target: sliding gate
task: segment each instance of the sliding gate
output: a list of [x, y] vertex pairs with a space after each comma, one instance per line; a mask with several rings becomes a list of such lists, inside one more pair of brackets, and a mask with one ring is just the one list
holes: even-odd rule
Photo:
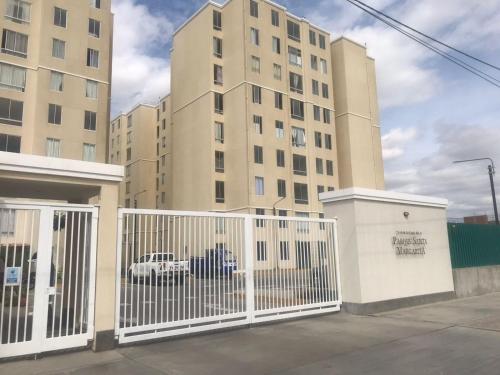
[[52, 205], [30, 203], [28, 204], [10, 203], [0, 203], [0, 358], [38, 353], [84, 346], [93, 338], [93, 321], [97, 227], [98, 213], [97, 208], [77, 205]]
[[341, 293], [338, 263], [336, 224], [334, 220], [227, 214], [119, 209], [117, 260], [117, 289], [116, 332], [121, 343], [138, 341], [293, 317], [338, 311], [341, 304]]

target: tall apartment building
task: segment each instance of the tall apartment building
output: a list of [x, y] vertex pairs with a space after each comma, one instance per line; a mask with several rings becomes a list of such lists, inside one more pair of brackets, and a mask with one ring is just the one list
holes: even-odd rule
[[[266, 0], [229, 0], [222, 6], [210, 1], [175, 32], [171, 54], [171, 94], [157, 105], [156, 127], [157, 178], [148, 190], [156, 190], [156, 207], [180, 210], [201, 210], [319, 217], [323, 210], [317, 194], [325, 191], [356, 186], [384, 190], [384, 181], [374, 62], [366, 54], [366, 48], [343, 37], [331, 43], [329, 32], [287, 12], [285, 8]], [[145, 140], [151, 147], [154, 140]]]
[[17, 0], [0, 0], [2, 39], [0, 54], [0, 151], [6, 151], [90, 161], [105, 162], [107, 154], [107, 135], [109, 119], [109, 108], [113, 17], [111, 13], [111, 0], [68, 1], [56, 0], [31, 1]]
[[154, 146], [157, 135], [157, 125], [158, 115], [156, 106], [140, 104], [126, 114], [121, 114], [111, 121], [109, 143], [109, 163], [125, 165], [125, 178], [121, 184], [120, 195], [120, 205], [127, 207], [136, 207], [152, 209], [156, 208], [156, 192], [159, 187], [155, 182], [157, 171], [158, 150]]

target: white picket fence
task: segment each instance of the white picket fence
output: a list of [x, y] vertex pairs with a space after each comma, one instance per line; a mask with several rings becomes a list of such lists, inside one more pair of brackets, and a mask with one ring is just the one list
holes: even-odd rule
[[335, 220], [210, 213], [206, 212], [184, 212], [126, 209], [119, 209], [117, 260], [116, 290], [116, 332], [120, 343], [139, 341], [280, 319], [338, 311], [342, 302], [338, 260], [337, 229]]

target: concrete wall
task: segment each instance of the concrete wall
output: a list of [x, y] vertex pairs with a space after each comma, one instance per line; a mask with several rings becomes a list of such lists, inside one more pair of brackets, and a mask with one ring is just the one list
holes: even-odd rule
[[453, 276], [455, 287], [457, 297], [467, 297], [480, 295], [497, 292], [500, 292], [500, 265], [493, 266], [476, 267], [453, 269]]

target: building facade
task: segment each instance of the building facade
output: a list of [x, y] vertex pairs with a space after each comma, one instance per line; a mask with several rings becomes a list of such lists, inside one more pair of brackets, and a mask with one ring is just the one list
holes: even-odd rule
[[2, 39], [0, 55], [0, 151], [6, 151], [105, 163], [107, 155], [107, 137], [110, 109], [109, 105], [112, 50], [112, 34], [113, 18], [111, 12], [111, 0], [71, 1], [54, 0], [34, 1], [12, 0], [0, 0]]
[[156, 190], [156, 207], [164, 209], [234, 212], [310, 217], [322, 217], [323, 209], [317, 195], [323, 192], [352, 187], [384, 189], [384, 181], [374, 61], [366, 56], [366, 48], [344, 38], [332, 42], [329, 32], [289, 13], [285, 8], [267, 0], [231, 0], [222, 5], [208, 2], [174, 33], [171, 55], [171, 94], [157, 105], [156, 133], [157, 178], [149, 190]]

